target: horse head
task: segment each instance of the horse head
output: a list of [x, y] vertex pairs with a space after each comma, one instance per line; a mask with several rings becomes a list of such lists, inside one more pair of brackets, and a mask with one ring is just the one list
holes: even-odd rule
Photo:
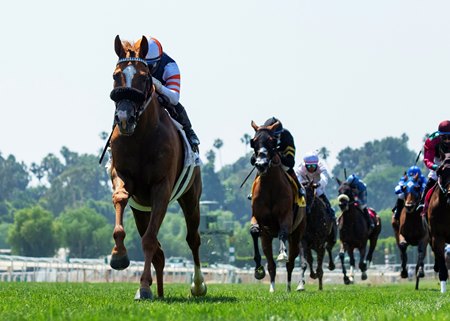
[[419, 183], [419, 174], [415, 174], [414, 176], [408, 176], [406, 183], [402, 188], [402, 192], [404, 193], [405, 197], [405, 208], [407, 213], [414, 213], [419, 202], [420, 202], [421, 196], [421, 187]]
[[255, 136], [251, 139], [250, 144], [254, 151], [256, 159], [255, 163], [255, 167], [257, 168], [259, 175], [263, 175], [267, 173], [268, 169], [272, 166], [276, 166], [280, 165], [281, 161], [279, 156], [277, 152], [277, 148], [278, 140], [273, 134], [276, 129], [281, 123], [278, 121], [272, 125], [268, 126], [257, 126], [252, 120], [251, 125], [255, 131]]
[[446, 199], [447, 205], [450, 205], [450, 192], [449, 188], [450, 182], [450, 153], [446, 153], [444, 159], [442, 163], [437, 170], [436, 173], [438, 176], [438, 185], [441, 191], [444, 195]]
[[344, 181], [345, 182], [341, 182], [341, 181], [337, 179], [338, 185], [339, 183], [338, 194], [339, 208], [340, 208], [342, 212], [348, 210], [350, 205], [354, 205], [355, 201], [352, 189], [349, 183]]
[[152, 92], [152, 78], [145, 57], [148, 51], [148, 39], [144, 36], [136, 42], [121, 41], [120, 37], [116, 35], [115, 42], [115, 51], [119, 59], [113, 74], [114, 84], [114, 88], [109, 96], [116, 104], [114, 123], [118, 125], [120, 134], [128, 136], [132, 135], [138, 122], [139, 117], [148, 105]]

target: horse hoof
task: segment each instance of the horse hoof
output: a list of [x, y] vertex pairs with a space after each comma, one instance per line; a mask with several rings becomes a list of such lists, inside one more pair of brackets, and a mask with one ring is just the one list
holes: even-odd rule
[[367, 280], [368, 277], [366, 272], [362, 272], [361, 279], [363, 280]]
[[194, 297], [198, 297], [205, 296], [207, 292], [207, 287], [205, 283], [203, 282], [199, 285], [198, 286], [193, 282], [191, 285], [191, 293]]
[[125, 256], [119, 257], [112, 255], [110, 263], [111, 268], [115, 269], [116, 270], [123, 270], [127, 268], [130, 264], [130, 261], [126, 253]]
[[305, 282], [306, 281], [302, 280], [301, 281], [300, 280], [296, 289], [296, 291], [300, 292], [301, 291], [305, 291]]
[[406, 270], [402, 270], [400, 274], [401, 278], [408, 278], [408, 272]]
[[328, 266], [328, 268], [331, 272], [332, 271], [335, 269], [335, 265], [334, 262], [330, 262]]
[[277, 262], [281, 263], [285, 263], [288, 262], [288, 256], [285, 252], [281, 252], [278, 256], [277, 258]]
[[422, 268], [421, 267], [418, 271], [416, 276], [419, 278], [421, 278], [425, 277], [425, 274]]
[[254, 277], [258, 280], [260, 280], [264, 278], [265, 276], [265, 270], [263, 266], [260, 266], [256, 268], [255, 269]]
[[153, 299], [153, 295], [150, 288], [142, 288], [138, 289], [135, 295], [134, 300], [138, 301], [145, 300], [151, 300]]
[[349, 285], [351, 283], [349, 277], [345, 276], [344, 279], [344, 283], [345, 285]]
[[317, 274], [313, 273], [311, 273], [310, 276], [310, 278], [315, 279], [317, 279]]

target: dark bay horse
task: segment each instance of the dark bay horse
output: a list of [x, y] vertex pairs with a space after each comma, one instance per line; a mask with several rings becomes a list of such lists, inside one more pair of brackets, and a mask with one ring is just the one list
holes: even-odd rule
[[279, 248], [278, 262], [286, 262], [287, 274], [287, 291], [291, 290], [291, 279], [296, 257], [299, 255], [301, 238], [304, 232], [306, 224], [305, 213], [305, 207], [299, 207], [295, 204], [296, 190], [292, 188], [291, 184], [286, 172], [282, 167], [280, 157], [277, 151], [277, 138], [272, 135], [280, 123], [278, 122], [270, 126], [257, 126], [252, 120], [252, 126], [255, 131], [255, 135], [251, 141], [251, 145], [254, 150], [256, 158], [255, 166], [259, 170], [252, 187], [252, 220], [256, 219], [260, 227], [258, 233], [252, 229], [251, 233], [254, 245], [254, 257], [256, 265], [254, 278], [261, 279], [265, 276], [264, 268], [261, 264], [261, 256], [259, 251], [258, 238], [261, 238], [263, 252], [266, 257], [270, 279], [270, 292], [275, 291], [276, 264], [273, 257], [272, 240], [277, 237], [280, 243]]
[[[332, 249], [336, 242], [337, 229], [336, 222], [331, 220], [327, 212], [326, 205], [320, 198], [316, 196], [316, 187], [318, 186], [311, 181], [305, 184], [307, 207], [307, 227], [301, 243], [303, 252], [310, 269], [310, 278], [319, 280], [319, 290], [323, 290], [322, 280], [324, 271], [322, 267], [325, 250], [327, 251], [329, 260], [328, 269], [331, 271], [335, 269], [332, 253]], [[301, 281], [296, 290], [304, 290], [305, 279], [304, 276], [306, 269], [306, 265], [302, 265], [302, 274]], [[314, 272], [312, 249], [317, 253], [317, 268]]]
[[416, 277], [416, 291], [419, 286], [419, 279], [424, 277], [424, 261], [426, 254], [426, 250], [429, 240], [428, 229], [426, 220], [421, 214], [421, 210], [416, 210], [421, 198], [421, 187], [418, 181], [419, 179], [419, 173], [414, 176], [409, 176], [402, 189], [405, 196], [405, 205], [400, 214], [399, 222], [396, 222], [393, 218], [392, 223], [397, 244], [397, 245], [401, 253], [401, 265], [402, 269], [400, 274], [402, 278], [408, 278], [407, 263], [407, 249], [408, 245], [417, 246], [418, 254], [417, 262], [415, 271]]
[[448, 277], [448, 271], [445, 262], [445, 243], [450, 243], [450, 154], [445, 154], [443, 162], [438, 168], [436, 172], [438, 176], [438, 180], [429, 200], [427, 214], [431, 241], [431, 245], [435, 258], [434, 271], [439, 273], [439, 277], [442, 293], [446, 293], [446, 284]]
[[[346, 182], [342, 182], [337, 179], [339, 186], [338, 191], [339, 195], [338, 199], [340, 208], [342, 212], [338, 220], [338, 226], [341, 245], [339, 256], [342, 265], [342, 269], [344, 276], [344, 283], [347, 284], [353, 283], [355, 266], [354, 249], [358, 249], [360, 256], [358, 266], [362, 273], [362, 280], [367, 280], [367, 268], [372, 260], [372, 256], [381, 230], [381, 222], [375, 212], [376, 223], [375, 227], [370, 233], [365, 219], [361, 210], [355, 201], [351, 186]], [[348, 253], [350, 260], [350, 277], [348, 277], [344, 262], [345, 252]], [[369, 240], [369, 250], [366, 256], [366, 248]]]
[[[137, 228], [142, 240], [142, 244], [145, 260], [144, 268], [140, 281], [140, 288], [137, 292], [135, 299], [152, 299], [151, 284], [152, 286], [151, 265], [152, 263], [156, 273], [158, 297], [163, 297], [163, 271], [165, 263], [165, 257], [157, 236], [165, 215], [169, 202], [178, 196], [178, 202], [184, 213], [187, 229], [186, 239], [192, 253], [195, 266], [191, 293], [195, 296], [205, 295], [207, 290], [204, 282], [199, 255], [200, 237], [198, 230], [200, 218], [199, 201], [202, 190], [200, 171], [199, 166], [191, 166], [187, 176], [183, 175], [186, 184], [179, 184], [179, 176], [185, 172], [185, 148], [179, 132], [166, 111], [159, 104], [150, 72], [145, 59], [148, 49], [148, 40], [144, 36], [136, 42], [123, 41], [116, 35], [115, 42], [115, 51], [119, 59], [113, 75], [114, 87], [110, 96], [116, 102], [115, 119], [115, 126], [110, 143], [112, 158], [110, 169], [113, 191], [112, 198], [116, 215], [116, 220], [113, 235], [115, 243], [110, 264], [112, 268], [119, 270], [127, 268], [129, 261], [124, 241], [126, 235], [123, 224], [123, 216], [126, 205], [130, 202]], [[184, 192], [178, 188], [183, 185]]]

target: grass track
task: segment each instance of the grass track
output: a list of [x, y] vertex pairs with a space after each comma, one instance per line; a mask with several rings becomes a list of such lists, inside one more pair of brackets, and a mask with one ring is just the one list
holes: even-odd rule
[[421, 282], [421, 290], [415, 292], [413, 283], [374, 286], [360, 285], [345, 286], [341, 285], [325, 285], [324, 291], [319, 292], [316, 286], [310, 286], [306, 292], [299, 293], [295, 292], [287, 293], [283, 284], [278, 284], [277, 292], [270, 295], [267, 284], [235, 285], [209, 284], [207, 297], [201, 298], [190, 298], [188, 284], [165, 284], [165, 299], [146, 302], [135, 302], [133, 298], [138, 285], [127, 283], [94, 284], [72, 283], [0, 283], [0, 321], [30, 320], [35, 321], [65, 320], [109, 320], [138, 321], [149, 320], [183, 321], [200, 320], [255, 320], [259, 321], [308, 320], [450, 320], [450, 293], [440, 294], [437, 282], [432, 282]]

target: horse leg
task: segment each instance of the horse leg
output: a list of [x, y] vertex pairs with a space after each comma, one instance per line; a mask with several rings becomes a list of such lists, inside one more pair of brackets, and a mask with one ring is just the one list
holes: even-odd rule
[[347, 250], [347, 246], [343, 246], [345, 245], [341, 242], [341, 246], [339, 254], [339, 258], [341, 263], [342, 268], [342, 272], [344, 276], [343, 278], [344, 282], [346, 285], [350, 284], [350, 280], [348, 276], [347, 277], [347, 273], [344, 260], [345, 258], [345, 251]]
[[270, 286], [269, 290], [271, 293], [275, 291], [275, 282], [276, 270], [276, 266], [275, 262], [273, 258], [272, 241], [273, 238], [269, 235], [268, 235], [264, 233], [261, 235], [262, 247], [263, 251], [266, 257], [270, 279]]
[[288, 233], [287, 231], [288, 229], [282, 226], [280, 227], [279, 238], [280, 245], [279, 250], [279, 254], [277, 258], [277, 262], [284, 263], [288, 261], [287, 248], [286, 244], [287, 246]]
[[291, 286], [292, 274], [295, 264], [295, 260], [297, 257], [300, 251], [300, 239], [298, 231], [298, 227], [291, 235], [289, 238], [289, 258], [287, 264], [286, 262], [287, 274], [287, 291], [290, 292], [291, 290]]
[[402, 269], [400, 274], [401, 276], [401, 278], [406, 278], [408, 277], [407, 264], [407, 249], [408, 245], [407, 243], [401, 235], [400, 234], [399, 240], [398, 247], [400, 251], [401, 255], [401, 267]]
[[[305, 290], [305, 274], [307, 267], [306, 260], [305, 262], [304, 250], [302, 246], [300, 249], [301, 271], [301, 278], [296, 289], [296, 291], [301, 291]], [[304, 243], [303, 241], [302, 244]]]
[[362, 275], [361, 276], [362, 281], [367, 279], [367, 273], [366, 273], [368, 265], [367, 266], [366, 259], [366, 244], [362, 246], [364, 247], [359, 248], [360, 257], [358, 266], [361, 271]]
[[441, 289], [441, 293], [445, 293], [446, 291], [446, 284], [448, 277], [448, 270], [445, 261], [445, 255], [444, 250], [445, 246], [445, 242], [442, 238], [434, 237], [433, 247], [435, 256], [435, 260], [438, 267], [439, 272], [439, 277]]
[[329, 261], [328, 268], [332, 272], [335, 268], [334, 258], [332, 256], [332, 249], [334, 246], [336, 242], [337, 231], [337, 227], [335, 222], [333, 222], [333, 223], [330, 234], [328, 236], [326, 243], [326, 250], [328, 254]]
[[126, 234], [123, 225], [123, 218], [124, 210], [127, 204], [129, 197], [129, 193], [124, 187], [125, 183], [119, 176], [119, 174], [113, 168], [112, 173], [112, 179], [113, 187], [114, 191], [112, 197], [113, 203], [115, 210], [115, 225], [113, 233], [115, 244], [112, 250], [110, 264], [111, 267], [116, 270], [122, 270], [127, 268], [130, 263], [124, 243], [124, 241]]
[[201, 191], [201, 183], [199, 173], [197, 173], [197, 179], [194, 184], [178, 201], [183, 211], [187, 228], [187, 233], [186, 240], [191, 250], [194, 262], [194, 272], [193, 281], [191, 285], [191, 294], [194, 296], [203, 296], [207, 294], [207, 289], [201, 269], [201, 266], [199, 253], [199, 249], [201, 242], [200, 235], [198, 230], [200, 222], [200, 207], [199, 202]]
[[259, 239], [260, 233], [259, 229], [257, 229], [251, 228], [250, 233], [252, 237], [254, 250], [254, 260], [256, 265], [255, 268], [254, 277], [259, 280], [263, 279], [265, 276], [265, 270], [263, 266], [261, 264], [261, 254], [260, 254], [258, 241]]
[[306, 260], [309, 266], [310, 270], [310, 278], [315, 279], [317, 278], [317, 276], [314, 270], [313, 262], [313, 258], [312, 251], [309, 245], [305, 250]]
[[349, 258], [350, 271], [349, 276], [350, 283], [354, 283], [354, 279], [355, 263], [354, 252], [354, 248], [351, 246], [350, 246], [347, 251]]
[[323, 276], [323, 266], [322, 268], [323, 262], [323, 258], [325, 254], [325, 249], [322, 245], [316, 252], [317, 252], [317, 276], [319, 280], [319, 290], [322, 290], [323, 288], [322, 282]]
[[159, 299], [164, 297], [163, 280], [163, 272], [165, 264], [165, 256], [160, 244], [158, 241], [158, 247], [152, 261], [152, 263], [155, 269], [157, 284], [157, 291]]

